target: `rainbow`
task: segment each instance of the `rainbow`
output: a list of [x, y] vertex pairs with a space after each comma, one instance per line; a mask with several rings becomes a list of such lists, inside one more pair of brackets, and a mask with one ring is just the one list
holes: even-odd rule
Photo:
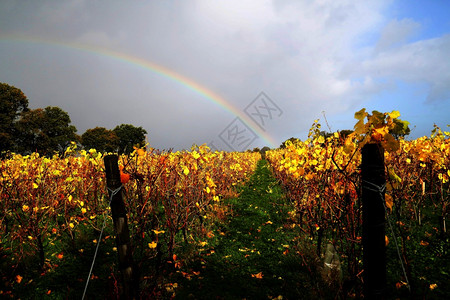
[[121, 52], [115, 51], [105, 48], [89, 46], [84, 44], [60, 42], [55, 40], [42, 38], [8, 35], [10, 36], [0, 36], [0, 41], [9, 42], [39, 44], [49, 45], [57, 47], [72, 49], [106, 57], [125, 63], [137, 66], [150, 71], [156, 74], [175, 82], [200, 95], [201, 97], [218, 106], [232, 115], [239, 118], [272, 148], [276, 147], [276, 143], [272, 137], [255, 125], [247, 115], [227, 101], [221, 96], [191, 79], [184, 76], [168, 68], [150, 61]]

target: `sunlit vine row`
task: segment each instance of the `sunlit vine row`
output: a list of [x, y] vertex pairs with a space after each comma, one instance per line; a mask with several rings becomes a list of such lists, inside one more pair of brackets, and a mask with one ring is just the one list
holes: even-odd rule
[[[31, 258], [38, 258], [39, 268], [44, 273], [53, 269], [64, 260], [67, 251], [82, 254], [86, 237], [99, 232], [105, 216], [109, 217], [108, 196], [104, 171], [103, 155], [92, 149], [78, 151], [74, 143], [62, 157], [42, 157], [35, 153], [25, 156], [14, 154], [0, 161], [0, 253], [10, 267], [8, 273], [18, 284], [22, 281], [19, 269]], [[189, 151], [177, 152], [137, 149], [130, 155], [119, 157], [119, 163], [132, 243], [140, 263], [158, 255], [172, 257], [180, 241], [193, 244], [204, 243], [209, 233], [208, 228], [216, 220], [223, 217], [226, 212], [221, 202], [223, 198], [237, 195], [236, 185], [244, 184], [254, 170], [260, 157], [260, 153], [213, 152], [204, 144]]]
[[[408, 249], [428, 246], [435, 237], [440, 236], [444, 244], [449, 210], [450, 146], [449, 132], [443, 132], [437, 126], [433, 131], [431, 136], [409, 141], [402, 139], [396, 141], [391, 138], [383, 139], [381, 134], [387, 134], [390, 116], [397, 117], [399, 113], [384, 114], [387, 121], [383, 126], [366, 126], [372, 135], [358, 139], [356, 132], [364, 133], [362, 120], [365, 116], [355, 115], [360, 120], [355, 127], [355, 132], [346, 138], [337, 132], [326, 138], [320, 134], [320, 125], [317, 119], [313, 124], [307, 141], [287, 142], [285, 149], [278, 149], [267, 152], [266, 156], [272, 167], [274, 175], [279, 179], [285, 190], [287, 197], [297, 206], [292, 216], [310, 238], [316, 241], [318, 253], [324, 242], [333, 243], [346, 263], [348, 275], [355, 278], [361, 275], [362, 268], [361, 257], [361, 223], [361, 184], [360, 169], [362, 144], [366, 142], [385, 142], [385, 158], [387, 185], [385, 198], [387, 210], [399, 235], [399, 242], [408, 273], [412, 272]], [[427, 222], [432, 221], [440, 225], [434, 227], [433, 232], [426, 232], [421, 236], [413, 240], [419, 245], [411, 245], [413, 241], [410, 237], [412, 230], [424, 222], [422, 214], [423, 210], [428, 210]], [[430, 220], [430, 215], [435, 216], [437, 220]]]

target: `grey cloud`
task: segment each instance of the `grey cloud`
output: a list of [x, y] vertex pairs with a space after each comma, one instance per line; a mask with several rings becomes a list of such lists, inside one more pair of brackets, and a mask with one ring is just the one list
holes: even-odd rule
[[406, 19], [398, 20], [394, 19], [389, 23], [382, 30], [380, 38], [377, 43], [374, 49], [375, 53], [392, 50], [392, 47], [399, 46], [403, 45], [410, 38], [421, 28], [420, 24], [410, 19]]
[[369, 74], [375, 78], [386, 78], [392, 80], [400, 79], [410, 82], [420, 82], [429, 84], [430, 91], [427, 99], [428, 101], [449, 100], [450, 84], [450, 62], [448, 59], [448, 53], [450, 53], [450, 35], [446, 35], [441, 37], [427, 40], [423, 40], [403, 45], [399, 47], [386, 50], [371, 58], [362, 63], [362, 72]]
[[[242, 110], [262, 91], [266, 92], [284, 112], [280, 118], [268, 124], [266, 130], [279, 144], [285, 139], [307, 131], [312, 122], [325, 110], [329, 118], [337, 114], [352, 112], [371, 97], [392, 88], [395, 80], [425, 82], [430, 86], [429, 101], [445, 100], [448, 94], [448, 36], [412, 43], [407, 39], [419, 28], [413, 19], [389, 22], [382, 14], [390, 1], [242, 1], [73, 1], [56, 2], [52, 1], [0, 3], [0, 34], [31, 35], [36, 38], [46, 38], [61, 44], [73, 44], [99, 49], [107, 49], [161, 65], [193, 81], [221, 97], [238, 110]], [[159, 148], [187, 148], [193, 143], [217, 141], [219, 133], [233, 120], [234, 116], [200, 93], [152, 71], [125, 61], [99, 54], [51, 45], [9, 43], [0, 41], [6, 46], [0, 49], [0, 56], [12, 61], [0, 60], [0, 67], [9, 71], [0, 75], [0, 81], [16, 85], [27, 93], [33, 106], [57, 105], [68, 111], [80, 134], [90, 127], [101, 126], [111, 128], [121, 123], [129, 123], [144, 127], [149, 133], [150, 143]], [[362, 49], [358, 43], [369, 33], [381, 35], [380, 41], [372, 41]], [[260, 138], [251, 147], [264, 146], [264, 141]]]

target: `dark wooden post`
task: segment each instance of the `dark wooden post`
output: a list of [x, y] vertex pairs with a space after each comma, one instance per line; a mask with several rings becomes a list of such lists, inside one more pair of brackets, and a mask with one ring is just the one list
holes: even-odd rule
[[[116, 243], [119, 259], [119, 266], [122, 276], [123, 292], [122, 297], [125, 299], [138, 299], [138, 283], [135, 279], [136, 271], [133, 266], [132, 252], [128, 227], [126, 209], [123, 199], [123, 189], [113, 194], [111, 202], [110, 203], [115, 235], [116, 235]], [[118, 166], [118, 159], [117, 155], [108, 155], [104, 157], [104, 160], [107, 184], [110, 198], [114, 191], [121, 187], [120, 172]]]
[[362, 240], [363, 246], [363, 263], [364, 271], [363, 275], [364, 281], [364, 293], [365, 299], [386, 299], [386, 262], [385, 239], [385, 208], [384, 204], [385, 198], [385, 188], [384, 149], [380, 144], [366, 144], [362, 149], [362, 161], [361, 170], [362, 178], [363, 232]]

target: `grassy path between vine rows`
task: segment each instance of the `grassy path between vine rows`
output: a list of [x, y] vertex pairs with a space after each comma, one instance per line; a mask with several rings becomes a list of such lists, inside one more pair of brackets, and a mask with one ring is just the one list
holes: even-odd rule
[[281, 189], [272, 175], [265, 160], [261, 160], [255, 172], [249, 181], [244, 187], [238, 198], [227, 200], [233, 211], [232, 216], [225, 222], [217, 227], [214, 232], [214, 236], [191, 264], [192, 276], [179, 277], [176, 298], [181, 299], [270, 299], [274, 298], [283, 299], [308, 299], [317, 297], [317, 290], [314, 285], [315, 280], [309, 267], [303, 264], [297, 248], [299, 242], [297, 228], [290, 227], [288, 211], [293, 209], [283, 197]]

